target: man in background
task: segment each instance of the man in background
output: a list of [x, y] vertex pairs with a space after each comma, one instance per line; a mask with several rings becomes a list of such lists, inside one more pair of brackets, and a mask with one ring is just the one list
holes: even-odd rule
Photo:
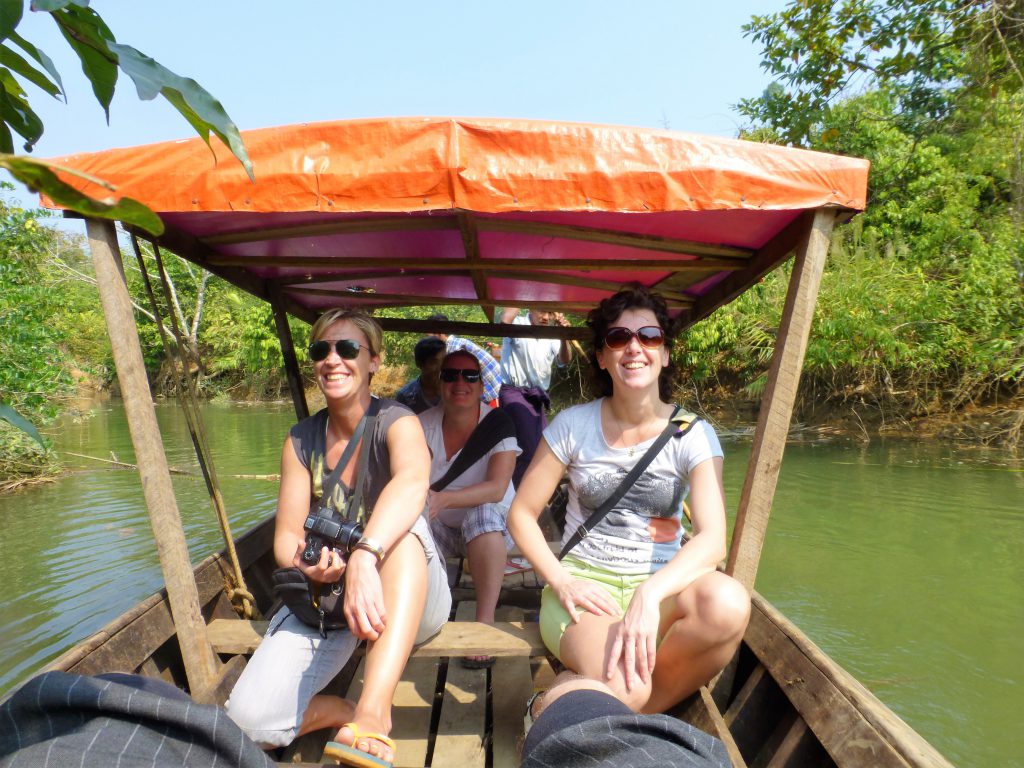
[[414, 413], [418, 414], [440, 403], [441, 394], [438, 374], [441, 362], [445, 355], [445, 343], [436, 336], [431, 335], [420, 339], [414, 347], [414, 361], [421, 375], [404, 386], [395, 394], [395, 400], [411, 409]]
[[[523, 452], [518, 456], [512, 484], [517, 488], [535, 452], [547, 423], [546, 411], [550, 408], [549, 389], [553, 363], [563, 368], [571, 359], [571, 348], [566, 340], [506, 337], [503, 341], [500, 363], [501, 381], [500, 404], [516, 425], [519, 445]], [[568, 321], [560, 313], [532, 310], [522, 317], [518, 308], [510, 307], [502, 310], [499, 321], [506, 324], [546, 326], [550, 325], [569, 326]]]

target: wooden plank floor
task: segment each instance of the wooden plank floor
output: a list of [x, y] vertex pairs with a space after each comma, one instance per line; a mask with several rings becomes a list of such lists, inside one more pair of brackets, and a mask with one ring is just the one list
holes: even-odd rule
[[[416, 655], [409, 661], [394, 697], [392, 736], [396, 743], [396, 768], [420, 768], [456, 766], [468, 768], [512, 768], [519, 765], [519, 752], [523, 736], [523, 714], [526, 701], [537, 684], [545, 686], [551, 670], [545, 659], [534, 659], [533, 666], [540, 671], [532, 674], [531, 657], [538, 653], [535, 624], [527, 623], [529, 642], [506, 636], [502, 637], [503, 654], [491, 669], [467, 669], [460, 664], [460, 656], [440, 656], [432, 652]], [[457, 567], [449, 570], [457, 600], [453, 620], [470, 623], [476, 620], [471, 578]], [[282, 758], [285, 764], [315, 764], [329, 735], [326, 731], [302, 737]], [[245, 654], [259, 639], [259, 628], [230, 627], [222, 623], [218, 627], [222, 653], [230, 646]], [[355, 658], [333, 685], [337, 692], [353, 701], [360, 695], [363, 677], [363, 660]], [[507, 576], [502, 591], [511, 592], [531, 603], [529, 591], [534, 590], [539, 598], [539, 584], [531, 571]], [[481, 641], [449, 633], [445, 638], [447, 647], [469, 656]], [[516, 606], [499, 606], [496, 620], [522, 624], [530, 612]]]

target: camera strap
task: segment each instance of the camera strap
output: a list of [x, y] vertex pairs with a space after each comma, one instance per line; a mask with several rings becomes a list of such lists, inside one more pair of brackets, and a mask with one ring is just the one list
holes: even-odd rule
[[[354, 486], [354, 495], [348, 507], [349, 510], [354, 510], [354, 520], [363, 526], [366, 521], [366, 516], [363, 509], [363, 500], [366, 474], [368, 469], [370, 450], [370, 445], [373, 441], [375, 421], [380, 408], [380, 400], [373, 396], [370, 406], [364, 419], [368, 436], [363, 442], [361, 449]], [[351, 519], [353, 515], [346, 515], [346, 519]]]
[[[369, 425], [371, 437], [373, 424], [379, 409], [379, 402], [378, 398], [372, 398], [370, 406], [368, 410], [361, 419], [334, 469], [322, 483], [322, 505], [326, 507], [333, 495], [334, 490], [340, 481], [341, 476], [351, 459], [356, 447], [360, 445], [361, 440]], [[364, 471], [364, 463], [361, 459], [355, 482], [357, 497], [361, 502], [361, 482]], [[364, 457], [367, 453], [365, 445], [361, 453]], [[342, 510], [334, 510], [340, 515]], [[325, 438], [325, 457], [327, 448]]]

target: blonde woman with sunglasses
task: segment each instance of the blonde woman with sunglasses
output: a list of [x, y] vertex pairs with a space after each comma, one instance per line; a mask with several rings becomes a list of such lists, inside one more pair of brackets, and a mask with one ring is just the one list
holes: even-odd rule
[[[631, 286], [604, 300], [587, 318], [594, 337], [590, 357], [598, 400], [561, 411], [545, 431], [540, 446], [523, 479], [510, 510], [509, 529], [517, 544], [547, 584], [542, 595], [541, 632], [546, 646], [573, 673], [602, 681], [635, 712], [664, 712], [710, 680], [733, 656], [749, 619], [750, 601], [744, 586], [715, 569], [726, 553], [726, 517], [722, 479], [723, 453], [713, 428], [701, 419], [676, 431], [606, 516], [560, 561], [550, 550], [536, 520], [564, 474], [568, 473], [569, 491], [563, 544], [612, 494], [667, 426], [676, 408], [671, 404], [673, 379], [671, 322], [663, 298], [641, 286]], [[683, 502], [688, 497], [693, 531], [684, 537]]]
[[[278, 566], [298, 568], [316, 585], [344, 585], [344, 614], [348, 627], [324, 631], [304, 623], [286, 607], [274, 615], [264, 639], [233, 690], [227, 705], [229, 714], [252, 739], [265, 746], [283, 746], [305, 733], [328, 727], [337, 731], [324, 753], [324, 760], [353, 765], [390, 765], [394, 760], [391, 707], [396, 687], [414, 644], [435, 635], [447, 619], [452, 604], [443, 561], [436, 550], [425, 516], [430, 458], [419, 419], [403, 405], [371, 396], [370, 380], [380, 366], [381, 328], [370, 316], [352, 310], [332, 310], [321, 316], [312, 328], [309, 350], [317, 385], [325, 396], [326, 408], [292, 427], [284, 443], [273, 552]], [[323, 504], [336, 511], [339, 518], [361, 523], [362, 537], [347, 552], [326, 545], [305, 559], [307, 515]], [[367, 642], [363, 688], [357, 703], [320, 692], [344, 666], [361, 640]], [[324, 500], [324, 485], [343, 457], [347, 457], [337, 484]], [[356, 509], [357, 477], [362, 473], [363, 503]], [[366, 416], [376, 410], [372, 429]]]

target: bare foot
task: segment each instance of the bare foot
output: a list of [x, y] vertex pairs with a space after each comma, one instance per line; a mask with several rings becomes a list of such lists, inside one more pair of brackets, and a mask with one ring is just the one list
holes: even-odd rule
[[299, 735], [326, 728], [336, 729], [353, 720], [355, 713], [355, 706], [351, 701], [334, 695], [319, 694], [312, 697], [304, 715], [299, 730]]
[[395, 754], [394, 746], [388, 735], [390, 728], [390, 723], [374, 722], [368, 718], [359, 723], [347, 723], [337, 733], [335, 741], [341, 744], [353, 747], [389, 763], [393, 763]]

